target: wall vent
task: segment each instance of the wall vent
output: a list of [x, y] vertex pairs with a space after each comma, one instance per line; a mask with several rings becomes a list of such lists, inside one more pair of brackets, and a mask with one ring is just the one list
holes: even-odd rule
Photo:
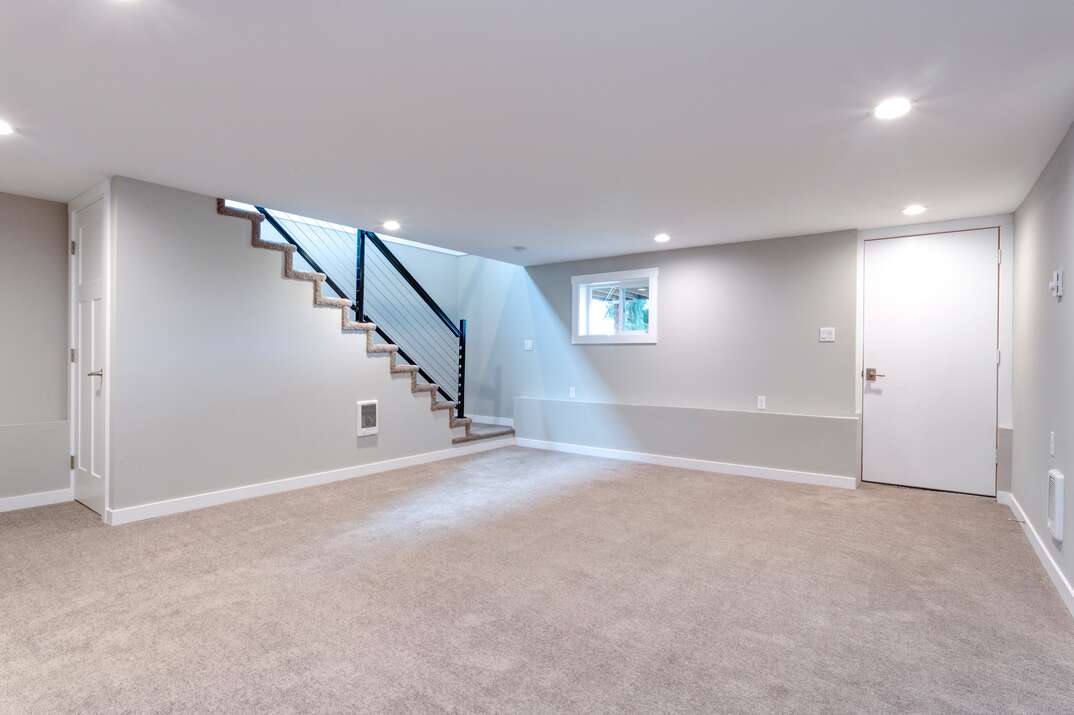
[[357, 436], [361, 437], [378, 434], [379, 430], [379, 424], [378, 403], [375, 399], [374, 400], [358, 401], [356, 410], [357, 420]]
[[1057, 541], [1063, 541], [1064, 503], [1064, 475], [1058, 470], [1053, 469], [1048, 471], [1048, 527], [1053, 538]]

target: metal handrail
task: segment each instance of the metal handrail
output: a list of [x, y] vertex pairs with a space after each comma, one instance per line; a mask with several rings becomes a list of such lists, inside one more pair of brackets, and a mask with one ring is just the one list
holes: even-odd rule
[[361, 231], [371, 241], [399, 273], [440, 319], [456, 338], [462, 337], [459, 329], [447, 315], [444, 311], [376, 234], [368, 231]]
[[[446, 316], [443, 311], [383, 243], [379, 238], [369, 232], [360, 231], [358, 250], [356, 258], [356, 273], [357, 303], [352, 303], [350, 307], [355, 312], [358, 322], [372, 322], [364, 312], [364, 238], [370, 237], [378, 248], [423, 299], [448, 326], [457, 338], [463, 335]], [[313, 271], [325, 275], [325, 282], [340, 298], [349, 299], [348, 295], [291, 234], [279, 222], [265, 207], [255, 206], [257, 210], [286, 241], [295, 247], [296, 251]], [[429, 383], [437, 385], [437, 392], [447, 400], [452, 402], [452, 396], [413, 359], [409, 356], [407, 352], [378, 325], [374, 330], [383, 340], [398, 347], [397, 354], [407, 362], [418, 367], [418, 374]], [[458, 404], [458, 416], [463, 417], [463, 381], [462, 371], [464, 363], [465, 342], [463, 337], [460, 341], [460, 368]]]

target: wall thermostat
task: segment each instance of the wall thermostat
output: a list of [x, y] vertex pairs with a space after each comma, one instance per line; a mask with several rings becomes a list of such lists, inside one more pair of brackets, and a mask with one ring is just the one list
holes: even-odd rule
[[361, 437], [378, 434], [379, 428], [378, 402], [375, 400], [357, 401], [357, 436]]
[[1063, 528], [1064, 520], [1064, 485], [1065, 479], [1063, 473], [1056, 469], [1052, 469], [1048, 471], [1047, 526], [1054, 540], [1062, 543], [1064, 536]]

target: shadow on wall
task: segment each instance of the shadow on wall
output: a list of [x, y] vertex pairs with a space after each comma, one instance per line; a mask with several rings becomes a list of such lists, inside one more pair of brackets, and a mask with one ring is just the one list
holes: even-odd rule
[[490, 375], [488, 370], [483, 371], [481, 381], [478, 385], [477, 397], [481, 402], [481, 404], [490, 404], [498, 407], [497, 411], [491, 416], [500, 416], [502, 405], [504, 398], [503, 369], [501, 365], [496, 365], [492, 370], [492, 375]]
[[[468, 411], [478, 414], [513, 418], [515, 396], [568, 398], [568, 386], [592, 384], [599, 378], [595, 371], [581, 368], [570, 344], [570, 330], [549, 300], [535, 284], [526, 268], [470, 255], [462, 263], [460, 311], [470, 319], [472, 327], [467, 349]], [[526, 339], [534, 340], [534, 350], [526, 351], [522, 345]], [[569, 300], [569, 283], [565, 291]]]

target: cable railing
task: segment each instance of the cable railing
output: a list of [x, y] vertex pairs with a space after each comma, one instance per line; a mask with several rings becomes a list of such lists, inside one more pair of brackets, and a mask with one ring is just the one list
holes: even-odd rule
[[466, 321], [461, 319], [457, 326], [383, 241], [374, 233], [309, 219], [257, 206], [257, 210], [283, 239], [296, 247], [296, 262], [304, 262], [312, 271], [326, 274], [325, 286], [339, 297], [351, 300], [358, 321], [376, 323], [376, 333], [384, 341], [398, 346], [398, 356], [418, 368], [419, 377], [437, 385], [438, 393], [448, 400], [458, 402], [457, 414], [464, 417]]

